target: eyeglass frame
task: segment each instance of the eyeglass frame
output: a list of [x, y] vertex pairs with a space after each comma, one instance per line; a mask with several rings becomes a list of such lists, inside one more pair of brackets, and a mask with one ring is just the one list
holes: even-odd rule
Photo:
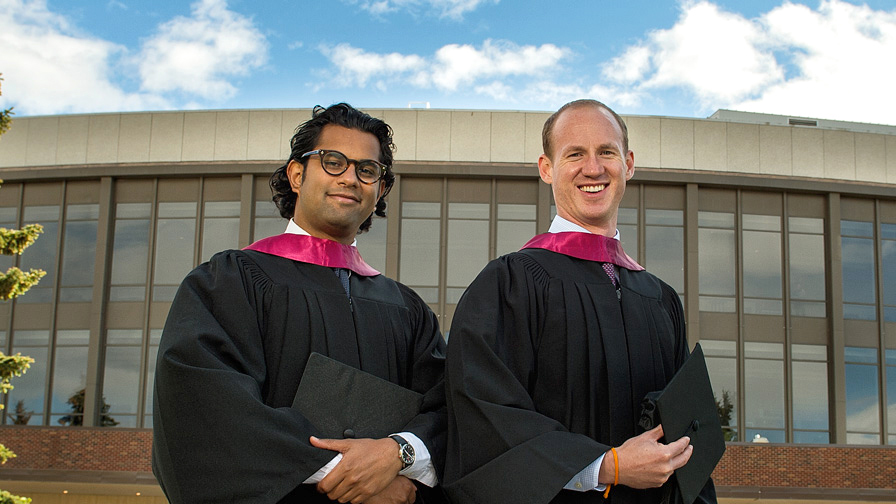
[[[335, 177], [339, 176], [346, 172], [351, 164], [355, 166], [355, 174], [358, 180], [363, 183], [368, 185], [372, 185], [384, 179], [386, 173], [390, 170], [390, 166], [384, 164], [378, 161], [371, 159], [358, 160], [349, 158], [341, 152], [333, 149], [316, 149], [303, 154], [299, 157], [300, 161], [316, 154], [320, 156], [320, 164], [325, 173]], [[347, 161], [344, 169], [337, 173], [333, 173], [326, 168], [323, 160], [323, 156], [329, 153], [335, 153], [341, 156]], [[360, 167], [362, 163], [372, 163], [379, 168], [381, 172], [378, 178], [370, 182], [363, 180], [360, 174]]]

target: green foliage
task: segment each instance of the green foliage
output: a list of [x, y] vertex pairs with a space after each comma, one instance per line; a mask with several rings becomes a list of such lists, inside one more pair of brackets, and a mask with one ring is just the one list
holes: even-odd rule
[[15, 298], [25, 293], [43, 277], [47, 272], [37, 269], [31, 269], [27, 273], [22, 271], [16, 267], [12, 267], [4, 274], [0, 275], [0, 300], [7, 301]]
[[33, 501], [31, 498], [15, 496], [4, 490], [0, 490], [0, 504], [29, 504]]
[[[70, 397], [67, 402], [71, 407], [72, 413], [59, 418], [58, 423], [62, 425], [80, 426], [83, 425], [83, 419], [85, 395], [85, 389], [81, 389]], [[112, 417], [107, 415], [111, 405], [106, 403], [104, 396], [103, 399], [103, 405], [101, 411], [101, 415], [100, 426], [105, 427], [111, 427], [120, 424]]]
[[722, 401], [715, 400], [725, 440], [726, 441], [737, 441], [737, 433], [736, 429], [730, 426], [731, 419], [734, 406], [731, 401], [729, 392], [727, 390], [723, 390], [722, 395]]
[[20, 254], [29, 246], [34, 242], [43, 231], [43, 226], [39, 224], [29, 224], [18, 230], [10, 230], [6, 228], [0, 227], [0, 254], [7, 255], [16, 255]]
[[[0, 393], [5, 393], [14, 388], [10, 382], [11, 378], [19, 376], [26, 372], [34, 361], [34, 359], [27, 356], [23, 356], [19, 353], [9, 357], [0, 351]], [[0, 410], [4, 407], [0, 404]]]

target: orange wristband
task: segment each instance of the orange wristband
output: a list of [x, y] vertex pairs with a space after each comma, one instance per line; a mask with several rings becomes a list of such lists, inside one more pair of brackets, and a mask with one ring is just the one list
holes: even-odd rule
[[612, 485], [608, 483], [606, 489], [604, 493], [604, 498], [607, 498], [613, 485], [618, 485], [619, 472], [618, 457], [617, 453], [614, 447], [611, 447], [611, 451], [613, 456], [614, 462], [614, 481]]

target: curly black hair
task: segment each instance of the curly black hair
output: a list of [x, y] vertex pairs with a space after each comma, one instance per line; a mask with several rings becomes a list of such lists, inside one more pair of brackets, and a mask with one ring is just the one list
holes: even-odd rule
[[[307, 158], [300, 158], [303, 153], [313, 150], [317, 144], [324, 126], [332, 124], [373, 134], [378, 140], [381, 148], [379, 161], [388, 167], [383, 176], [384, 190], [376, 204], [374, 214], [381, 217], [386, 217], [386, 203], [385, 198], [394, 184], [395, 176], [392, 169], [394, 145], [392, 139], [393, 132], [390, 126], [383, 121], [358, 110], [345, 103], [339, 103], [326, 108], [319, 105], [314, 107], [311, 119], [299, 125], [290, 142], [291, 152], [289, 159], [271, 175], [270, 180], [273, 200], [283, 218], [293, 218], [297, 197], [288, 180], [287, 169], [289, 162], [294, 160], [306, 166]], [[358, 234], [368, 231], [371, 225], [373, 213], [359, 227]]]

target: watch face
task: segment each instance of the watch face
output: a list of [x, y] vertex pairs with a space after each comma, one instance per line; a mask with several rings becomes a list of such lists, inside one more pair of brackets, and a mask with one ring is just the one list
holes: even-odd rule
[[414, 463], [415, 457], [415, 453], [413, 448], [410, 444], [406, 443], [401, 446], [401, 450], [400, 455], [401, 455], [401, 459], [405, 467], [409, 466]]

